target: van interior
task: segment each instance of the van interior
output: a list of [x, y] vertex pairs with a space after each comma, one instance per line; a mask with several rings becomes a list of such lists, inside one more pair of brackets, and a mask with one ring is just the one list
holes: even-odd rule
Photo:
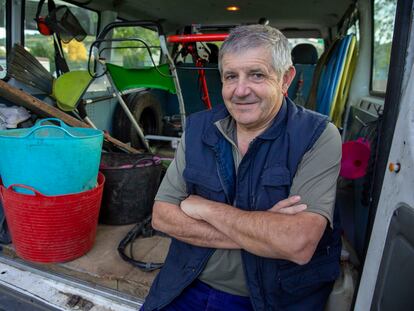
[[[43, 4], [36, 0], [0, 0], [0, 77], [16, 94], [0, 84], [0, 107], [23, 106], [31, 115], [15, 125], [19, 128], [29, 128], [46, 116], [62, 116], [75, 125], [80, 121], [103, 131], [112, 138], [103, 144], [104, 153], [132, 154], [136, 152], [155, 155], [161, 160], [164, 172], [172, 158], [184, 128], [186, 115], [223, 103], [221, 96], [221, 82], [217, 64], [217, 51], [229, 30], [238, 25], [262, 23], [278, 28], [288, 39], [292, 49], [292, 59], [297, 73], [287, 95], [298, 104], [329, 116], [342, 134], [344, 155], [337, 191], [336, 206], [340, 214], [344, 245], [342, 256], [343, 271], [341, 281], [347, 280], [346, 290], [339, 284], [333, 289], [339, 294], [328, 302], [327, 310], [350, 310], [354, 305], [374, 221], [398, 109], [403, 69], [409, 27], [401, 14], [411, 10], [412, 1], [380, 0], [345, 0], [209, 1], [153, 1], [110, 0], [54, 1], [57, 8], [64, 6], [75, 19], [55, 16], [59, 36], [43, 34], [38, 19], [51, 17], [50, 0]], [[150, 229], [147, 210], [139, 221], [124, 221], [115, 226], [101, 214], [95, 241], [91, 250], [79, 258], [61, 263], [36, 263], [20, 259], [11, 240], [3, 239], [1, 256], [32, 268], [73, 280], [136, 301], [143, 301], [157, 273], [158, 264], [164, 261], [169, 245], [169, 238]], [[25, 103], [22, 92], [64, 114], [56, 114]], [[129, 200], [142, 200], [139, 193], [154, 200], [146, 182], [140, 184], [136, 194], [128, 192]], [[119, 245], [129, 233], [131, 243], [122, 245], [128, 261], [122, 259], [119, 252]], [[22, 70], [22, 58], [36, 69]], [[64, 93], [51, 92], [51, 84], [58, 88], [60, 82]], [[65, 81], [68, 71], [77, 75]], [[76, 90], [67, 85], [76, 83]], [[68, 68], [62, 66], [63, 58]], [[3, 238], [7, 235], [3, 226]]]

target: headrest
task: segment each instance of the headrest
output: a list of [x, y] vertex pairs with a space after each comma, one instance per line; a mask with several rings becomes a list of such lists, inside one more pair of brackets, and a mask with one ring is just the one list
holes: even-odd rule
[[316, 64], [318, 59], [318, 56], [316, 48], [312, 44], [302, 43], [304, 44], [299, 44], [297, 45], [293, 48], [291, 53], [292, 59], [293, 64]]

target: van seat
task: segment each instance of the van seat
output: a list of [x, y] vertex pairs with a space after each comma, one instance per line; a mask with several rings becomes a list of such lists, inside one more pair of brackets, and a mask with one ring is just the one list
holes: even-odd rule
[[296, 45], [293, 49], [291, 53], [292, 57], [292, 61], [295, 67], [296, 71], [296, 75], [290, 86], [288, 91], [288, 95], [291, 99], [295, 100], [297, 96], [299, 84], [298, 83], [299, 79], [303, 79], [303, 85], [301, 91], [302, 96], [305, 102], [307, 101], [311, 87], [312, 83], [313, 74], [318, 60], [318, 56], [316, 48], [311, 44], [304, 43]]

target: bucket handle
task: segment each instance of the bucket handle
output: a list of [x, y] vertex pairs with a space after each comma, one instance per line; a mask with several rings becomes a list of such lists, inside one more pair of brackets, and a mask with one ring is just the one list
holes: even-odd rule
[[43, 126], [42, 124], [47, 121], [53, 121], [59, 123], [60, 127], [68, 128], [68, 125], [61, 120], [62, 119], [54, 118], [44, 118], [46, 119], [41, 119], [36, 122], [35, 127], [38, 127]]
[[21, 184], [13, 184], [7, 187], [8, 190], [16, 191], [12, 188], [21, 188], [32, 191], [34, 194], [34, 196], [41, 196], [43, 197], [44, 195], [35, 189], [33, 187]]
[[152, 165], [154, 166], [158, 164], [157, 163], [155, 159], [153, 158], [155, 157], [143, 157], [145, 158], [138, 159], [132, 166], [132, 168], [136, 168], [142, 161], [152, 161]]
[[40, 126], [36, 126], [31, 129], [28, 133], [24, 135], [19, 137], [20, 138], [26, 138], [32, 135], [32, 134], [40, 129], [43, 129], [48, 128], [60, 130], [62, 131], [69, 136], [73, 138], [79, 138], [72, 134], [66, 129], [65, 128], [53, 125], [42, 125]]

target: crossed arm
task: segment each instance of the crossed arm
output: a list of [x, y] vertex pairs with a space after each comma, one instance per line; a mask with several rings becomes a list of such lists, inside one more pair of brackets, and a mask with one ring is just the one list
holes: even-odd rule
[[327, 220], [322, 216], [315, 213], [305, 212], [306, 205], [299, 203], [300, 199], [297, 195], [281, 201], [267, 211], [244, 211], [229, 205], [207, 200], [198, 196], [191, 195], [178, 206], [173, 204], [157, 201], [154, 206], [153, 215], [153, 227], [170, 235], [182, 241], [195, 245], [205, 247], [235, 249], [243, 249], [260, 256], [272, 258], [285, 259], [301, 264], [307, 263], [311, 258], [327, 224]]
[[[180, 198], [181, 205], [167, 203], [161, 199], [155, 203], [153, 213], [153, 224], [154, 228], [180, 240], [195, 245], [205, 247], [235, 249], [244, 249], [259, 256], [289, 260], [301, 264], [308, 262], [314, 253], [316, 247], [327, 225], [327, 218], [319, 214], [305, 211], [306, 206], [300, 203], [299, 196], [293, 196], [281, 201], [266, 211], [244, 211], [229, 205], [211, 201], [192, 195], [185, 199], [185, 183], [181, 176], [185, 166], [184, 155], [184, 139], [177, 153], [176, 161], [169, 169], [175, 178], [171, 178], [167, 171], [166, 182], [178, 189], [175, 196]], [[325, 139], [320, 139], [316, 142], [312, 152], [304, 156], [301, 162], [302, 182], [293, 181], [290, 193], [299, 193], [307, 199], [310, 193], [323, 198], [317, 202], [307, 202], [316, 206], [320, 202], [326, 205], [335, 200], [336, 181], [339, 171], [339, 165], [341, 157], [341, 141], [338, 130], [330, 123], [325, 130]]]

